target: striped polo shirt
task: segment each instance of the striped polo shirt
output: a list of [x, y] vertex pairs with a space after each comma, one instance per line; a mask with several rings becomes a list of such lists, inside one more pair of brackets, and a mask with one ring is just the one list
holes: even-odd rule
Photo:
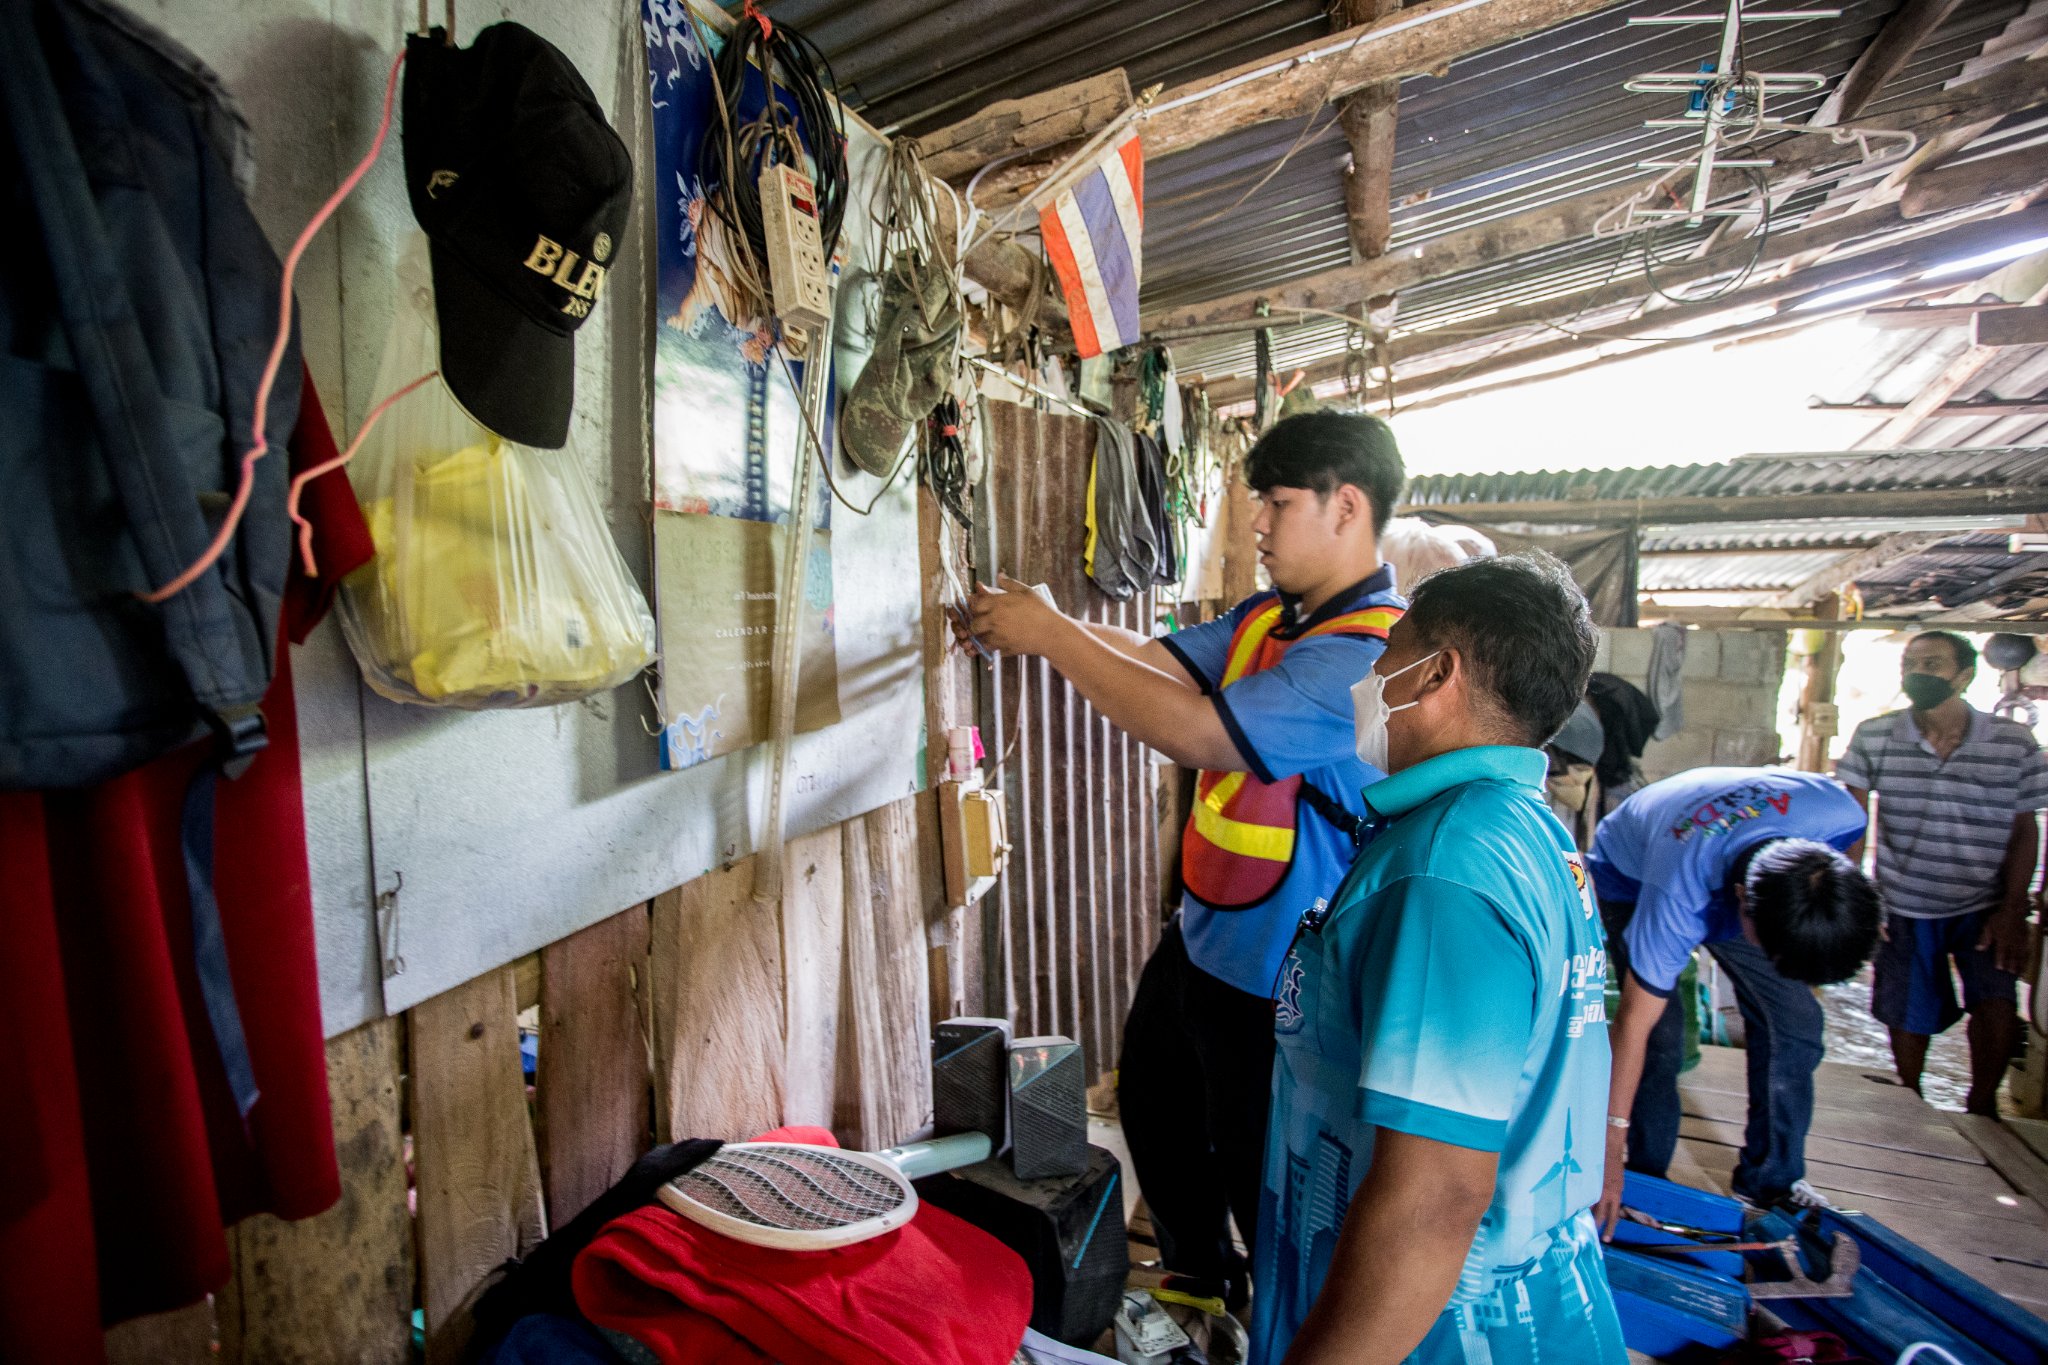
[[1887, 912], [1909, 918], [1942, 918], [1982, 910], [1999, 903], [2000, 869], [2016, 815], [2048, 806], [2048, 767], [2032, 734], [2021, 724], [1971, 709], [1966, 737], [1945, 762], [1937, 757], [1908, 709], [1879, 716], [1859, 726], [1836, 768], [1843, 784], [1877, 793], [1877, 883]]

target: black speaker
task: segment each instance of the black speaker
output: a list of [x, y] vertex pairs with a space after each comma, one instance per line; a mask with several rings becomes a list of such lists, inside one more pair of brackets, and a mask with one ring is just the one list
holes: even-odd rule
[[978, 1131], [988, 1135], [998, 1155], [1009, 1145], [1007, 1059], [1010, 1025], [1001, 1019], [962, 1017], [944, 1021], [934, 1026], [932, 1044], [934, 1134], [941, 1136]]
[[1035, 1179], [1084, 1174], [1088, 1164], [1086, 1082], [1082, 1051], [1076, 1043], [1059, 1035], [1019, 1039], [1010, 1045], [1008, 1076], [1013, 1147], [1012, 1164], [1019, 1178]]
[[1120, 1165], [1112, 1153], [1090, 1146], [1085, 1169], [1077, 1175], [1034, 1180], [1019, 1179], [1006, 1161], [998, 1158], [916, 1182], [921, 1197], [990, 1233], [1025, 1259], [1035, 1282], [1031, 1328], [1069, 1344], [1089, 1346], [1109, 1327], [1129, 1270]]

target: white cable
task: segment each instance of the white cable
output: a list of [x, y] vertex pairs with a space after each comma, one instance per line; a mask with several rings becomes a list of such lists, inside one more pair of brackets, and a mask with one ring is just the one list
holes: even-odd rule
[[1961, 1361], [1944, 1347], [1930, 1341], [1921, 1341], [1909, 1345], [1897, 1359], [1896, 1365], [1908, 1365], [1923, 1352], [1932, 1352], [1938, 1355], [1950, 1365], [1964, 1365]]

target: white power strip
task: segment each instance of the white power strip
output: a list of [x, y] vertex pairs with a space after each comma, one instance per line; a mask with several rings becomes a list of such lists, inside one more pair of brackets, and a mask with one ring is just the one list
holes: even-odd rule
[[814, 185], [811, 181], [783, 162], [763, 168], [758, 184], [774, 313], [783, 323], [811, 331], [823, 325], [829, 315], [829, 289]]

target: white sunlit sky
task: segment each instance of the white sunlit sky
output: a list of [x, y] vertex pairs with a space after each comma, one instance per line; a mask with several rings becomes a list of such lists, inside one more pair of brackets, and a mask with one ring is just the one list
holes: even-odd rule
[[1592, 469], [1722, 462], [1744, 453], [1847, 450], [1877, 424], [1869, 415], [1809, 411], [1808, 402], [1819, 394], [1834, 398], [1870, 364], [1877, 334], [1855, 319], [1843, 319], [1786, 336], [1718, 349], [1711, 342], [1621, 361], [1397, 415], [1393, 422], [1410, 475]]

